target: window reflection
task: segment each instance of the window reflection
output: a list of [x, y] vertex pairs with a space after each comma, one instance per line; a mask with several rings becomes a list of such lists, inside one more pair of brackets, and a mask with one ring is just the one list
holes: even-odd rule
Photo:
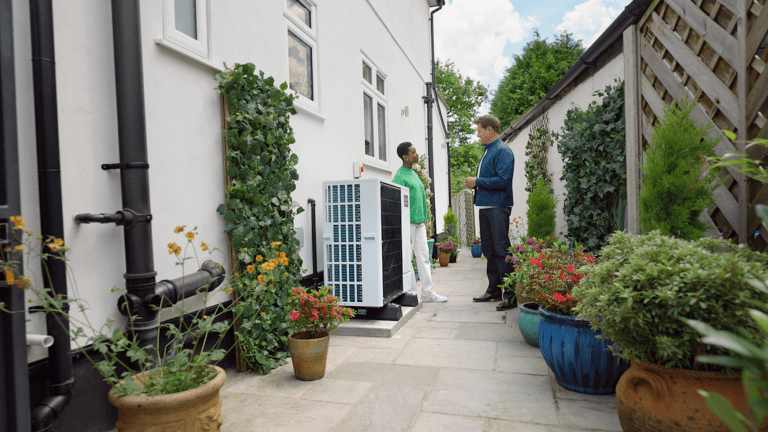
[[310, 10], [297, 0], [287, 0], [287, 8], [309, 27], [311, 28], [311, 19]]
[[365, 154], [373, 157], [373, 108], [373, 101], [371, 97], [364, 93], [364, 111], [365, 133]]
[[289, 31], [288, 34], [289, 56], [289, 74], [290, 88], [299, 94], [311, 100], [314, 100], [313, 92], [312, 73], [312, 48], [306, 44]]

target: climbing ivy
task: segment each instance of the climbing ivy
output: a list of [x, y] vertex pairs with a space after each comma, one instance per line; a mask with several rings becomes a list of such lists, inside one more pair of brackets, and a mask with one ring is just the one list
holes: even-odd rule
[[[299, 177], [295, 167], [299, 159], [288, 147], [295, 142], [289, 120], [290, 115], [297, 113], [293, 105], [294, 96], [286, 92], [286, 83], [276, 87], [272, 77], [265, 77], [263, 72], [255, 73], [255, 65], [249, 64], [237, 64], [216, 76], [219, 92], [224, 95], [229, 113], [223, 133], [228, 146], [226, 174], [231, 184], [226, 189], [226, 203], [217, 208], [226, 220], [225, 232], [230, 238], [232, 248], [237, 257], [233, 261], [234, 271], [240, 274], [241, 282], [235, 289], [239, 296], [237, 308], [242, 312], [242, 320], [237, 335], [243, 355], [251, 368], [267, 372], [284, 363], [287, 356], [287, 337], [290, 331], [286, 302], [290, 289], [299, 285], [302, 261], [298, 253], [299, 243], [295, 236], [291, 194]], [[279, 283], [266, 283], [258, 277], [261, 271], [254, 271], [264, 257], [282, 252], [287, 261]], [[297, 214], [304, 210], [299, 207]]]
[[568, 111], [561, 133], [552, 134], [564, 163], [561, 179], [565, 182], [566, 196], [564, 203], [564, 213], [568, 230], [566, 236], [572, 244], [581, 244], [589, 251], [597, 251], [606, 243], [608, 235], [617, 230], [622, 230], [626, 203], [626, 170], [624, 96], [624, 83], [617, 81], [617, 86], [608, 86], [602, 91], [596, 91], [594, 95], [601, 97], [601, 102], [593, 101], [585, 112], [575, 108]]
[[527, 158], [525, 165], [526, 185], [525, 189], [528, 193], [532, 193], [539, 179], [543, 180], [546, 186], [550, 186], [551, 180], [547, 172], [547, 154], [549, 134], [548, 123], [548, 114], [544, 113], [531, 125], [528, 143], [527, 142], [525, 154]]

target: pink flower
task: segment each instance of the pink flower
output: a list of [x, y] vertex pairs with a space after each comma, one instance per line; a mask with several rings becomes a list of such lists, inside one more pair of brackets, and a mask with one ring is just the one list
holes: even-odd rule
[[292, 310], [291, 312], [290, 319], [292, 321], [296, 321], [300, 319], [300, 315], [296, 310]]
[[431, 190], [432, 189], [428, 188], [425, 190], [425, 194], [431, 194]]
[[567, 299], [566, 297], [561, 294], [557, 292], [556, 291], [553, 295], [553, 299], [558, 302], [561, 303], [565, 302]]

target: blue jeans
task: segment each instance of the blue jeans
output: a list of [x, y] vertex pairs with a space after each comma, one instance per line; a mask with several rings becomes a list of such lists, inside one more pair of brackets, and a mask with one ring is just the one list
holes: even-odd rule
[[[486, 291], [489, 295], [501, 296], [502, 292], [500, 287], [505, 277], [514, 271], [514, 265], [505, 261], [511, 244], [508, 236], [510, 220], [511, 208], [507, 207], [494, 207], [479, 210], [479, 222], [482, 250], [487, 262], [488, 287]], [[503, 294], [503, 299], [511, 301], [514, 297], [514, 288], [506, 290]]]

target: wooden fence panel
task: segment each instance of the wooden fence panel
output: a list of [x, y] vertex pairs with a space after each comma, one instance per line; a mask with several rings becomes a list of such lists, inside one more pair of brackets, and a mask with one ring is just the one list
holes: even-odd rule
[[[642, 150], [650, 141], [652, 129], [663, 115], [663, 107], [688, 95], [700, 103], [689, 117], [697, 126], [711, 122], [715, 125], [707, 138], [717, 140], [716, 155], [721, 156], [727, 153], [746, 153], [752, 158], [768, 161], [766, 149], [759, 146], [746, 147], [746, 142], [758, 138], [768, 138], [768, 52], [766, 48], [768, 28], [768, 8], [763, 0], [660, 0], [653, 3], [637, 26], [636, 46], [639, 56], [636, 84], [640, 95], [634, 106], [627, 106], [628, 115], [639, 115], [639, 138], [627, 137], [628, 148], [640, 140]], [[715, 205], [706, 212], [724, 237], [742, 243], [749, 243], [753, 249], [762, 250], [768, 245], [768, 228], [763, 226], [752, 210], [754, 202], [768, 203], [768, 191], [733, 169], [723, 169], [720, 174], [724, 182], [715, 192]], [[738, 139], [734, 143], [722, 134], [726, 130], [736, 133]], [[640, 154], [633, 157], [639, 166], [642, 158]], [[637, 55], [627, 52], [625, 42], [625, 57]]]

